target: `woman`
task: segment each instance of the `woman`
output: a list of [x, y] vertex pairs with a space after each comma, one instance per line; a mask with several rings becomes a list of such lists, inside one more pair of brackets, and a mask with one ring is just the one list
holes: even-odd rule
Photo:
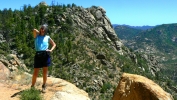
[[[31, 87], [34, 87], [40, 68], [42, 68], [43, 72], [43, 79], [42, 92], [45, 92], [46, 87], [46, 83], [47, 79], [48, 68], [50, 65], [51, 61], [50, 56], [50, 52], [52, 52], [56, 46], [55, 42], [50, 38], [51, 37], [46, 35], [47, 31], [47, 25], [42, 25], [39, 31], [36, 29], [33, 30], [33, 35], [35, 39], [35, 47], [36, 53], [34, 59], [34, 70], [32, 78], [32, 83]], [[50, 42], [51, 46], [51, 49], [48, 49], [49, 45]]]

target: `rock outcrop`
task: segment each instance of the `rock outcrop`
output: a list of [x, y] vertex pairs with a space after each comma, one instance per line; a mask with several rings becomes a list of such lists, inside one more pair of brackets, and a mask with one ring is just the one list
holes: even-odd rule
[[[66, 12], [61, 16], [56, 16], [57, 20], [57, 22], [55, 23], [59, 24], [66, 21], [66, 16], [71, 16], [73, 22], [73, 26], [75, 26], [80, 27], [80, 28], [85, 30], [88, 31], [87, 33], [91, 34], [100, 39], [107, 41], [109, 41], [111, 46], [116, 50], [120, 53], [118, 54], [123, 54], [122, 46], [123, 46], [122, 42], [119, 39], [113, 28], [109, 19], [106, 15], [106, 11], [101, 7], [91, 6], [93, 7], [87, 8], [79, 7], [75, 7], [67, 8], [67, 12]], [[49, 8], [48, 11], [49, 12], [51, 12]]]
[[[73, 84], [64, 80], [63, 80], [59, 78], [48, 77], [47, 84], [47, 93], [43, 95], [43, 98], [46, 100], [90, 100], [88, 93], [87, 93], [83, 90], [78, 88]], [[9, 89], [4, 93], [3, 97], [1, 94], [1, 100], [19, 100], [20, 93], [24, 90], [29, 89], [30, 89], [31, 83], [31, 79], [32, 75], [28, 73], [24, 72], [20, 72], [20, 75], [19, 73], [13, 74], [13, 78], [5, 78], [0, 76], [0, 93], [3, 93], [4, 89]], [[36, 88], [40, 90], [43, 83], [43, 79], [42, 77], [38, 77], [37, 80], [35, 87]], [[2, 75], [2, 67], [8, 69], [4, 66], [1, 66], [2, 63], [0, 63], [0, 75]], [[4, 72], [3, 74], [5, 74]]]
[[173, 100], [173, 98], [170, 94], [166, 92], [158, 85], [151, 80], [148, 79], [142, 76], [130, 74], [124, 73], [121, 78], [121, 79], [119, 83], [112, 99], [113, 100]]
[[12, 54], [9, 54], [6, 56], [0, 54], [0, 63], [3, 63], [11, 72], [15, 72], [16, 71], [19, 69], [23, 69], [23, 70], [28, 72], [29, 70], [23, 62], [18, 59], [16, 55]]
[[[2, 86], [6, 86], [10, 88], [11, 91], [6, 91], [9, 92], [13, 92], [11, 93], [7, 93], [9, 94], [18, 94], [17, 90], [17, 88], [23, 90], [19, 90], [19, 94], [20, 92], [21, 91], [30, 88], [31, 83], [31, 79], [32, 75], [26, 72], [28, 71], [28, 70], [24, 64], [13, 54], [9, 54], [7, 57], [2, 55], [0, 57], [0, 78], [1, 86], [0, 85], [0, 87], [2, 90]], [[48, 77], [47, 83], [47, 87], [48, 95], [43, 97], [47, 99], [46, 100], [84, 100], [90, 100], [88, 93], [78, 88], [73, 84], [61, 79], [57, 78]], [[43, 82], [43, 78], [38, 77], [36, 84], [36, 88], [41, 88]], [[9, 98], [10, 96], [6, 95], [9, 97], [1, 98], [2, 99], [10, 99], [15, 100], [19, 97]], [[13, 90], [14, 88], [16, 93], [14, 93], [14, 90]], [[0, 93], [2, 92], [0, 89]], [[4, 85], [1, 84], [3, 84], [4, 82]], [[19, 70], [20, 69], [22, 70]], [[8, 85], [9, 83], [9, 86]]]
[[0, 63], [0, 80], [4, 80], [8, 79], [8, 78], [10, 74], [10, 70], [1, 62]]
[[11, 78], [11, 79], [15, 78], [14, 75], [14, 74], [18, 73], [18, 69], [19, 71], [20, 69], [25, 71], [28, 72], [29, 70], [23, 62], [18, 59], [16, 55], [12, 54], [9, 54], [6, 56], [0, 54], [0, 80], [7, 80]]
[[[67, 8], [67, 12], [64, 13], [63, 16], [57, 16], [57, 23], [65, 22], [67, 17], [65, 16], [71, 16], [73, 22], [73, 26], [76, 26], [89, 32], [84, 33], [85, 36], [89, 35], [86, 33], [88, 33], [96, 37], [102, 41], [106, 41], [105, 43], [109, 44], [109, 46], [115, 50], [121, 55], [127, 55], [137, 64], [138, 62], [135, 53], [129, 51], [129, 49], [124, 46], [124, 45], [118, 37], [113, 28], [109, 19], [106, 15], [106, 11], [101, 7], [91, 6], [93, 7], [87, 8], [79, 7], [75, 7]], [[148, 63], [148, 69], [153, 76], [155, 77], [156, 75], [156, 73], [160, 71], [160, 66], [155, 58], [145, 55], [145, 57], [143, 54], [141, 58], [145, 59]], [[141, 71], [145, 71], [143, 67], [141, 65], [140, 68], [143, 70]], [[52, 11], [47, 11], [50, 12]]]

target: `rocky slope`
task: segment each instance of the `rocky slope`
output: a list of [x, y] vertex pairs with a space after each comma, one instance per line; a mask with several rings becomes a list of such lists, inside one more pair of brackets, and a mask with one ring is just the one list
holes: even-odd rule
[[[132, 98], [136, 99], [137, 100], [145, 100], [143, 99], [150, 100], [174, 100], [172, 96], [166, 92], [155, 83], [152, 81], [142, 76], [125, 73], [124, 73], [121, 78], [118, 85], [113, 97], [109, 97], [113, 100], [132, 100]], [[28, 73], [19, 70], [11, 71], [2, 63], [0, 61], [0, 73], [1, 71], [0, 78], [0, 88], [1, 88], [0, 92], [1, 96], [1, 100], [19, 100], [21, 95], [23, 91], [28, 90], [30, 89], [31, 81], [31, 75]], [[41, 97], [42, 96], [44, 100], [90, 100], [88, 93], [78, 88], [74, 85], [62, 79], [50, 77], [48, 77], [47, 84], [47, 89], [46, 93], [41, 93]], [[41, 90], [42, 80], [43, 80], [40, 76], [37, 80], [35, 88], [39, 90]], [[14, 68], [18, 69], [18, 66]]]
[[[15, 58], [15, 60], [12, 58], [10, 61], [14, 63], [10, 63], [7, 65], [3, 65], [6, 64], [7, 64], [8, 60], [3, 60], [3, 64], [0, 60], [0, 99], [3, 100], [19, 100], [22, 92], [25, 90], [29, 90], [31, 85], [31, 83], [32, 75], [28, 73], [24, 69], [22, 70], [23, 69], [18, 67], [25, 64], [21, 63], [20, 63], [19, 59], [13, 55], [10, 56]], [[90, 100], [87, 93], [84, 91], [78, 88], [74, 85], [64, 80], [58, 78], [48, 77], [47, 84], [47, 92], [43, 94], [41, 93], [42, 96], [44, 100], [84, 100]], [[35, 88], [41, 90], [42, 82], [43, 84], [43, 78], [38, 76]], [[6, 66], [10, 66], [14, 68], [13, 70]], [[24, 68], [26, 69], [25, 66]]]

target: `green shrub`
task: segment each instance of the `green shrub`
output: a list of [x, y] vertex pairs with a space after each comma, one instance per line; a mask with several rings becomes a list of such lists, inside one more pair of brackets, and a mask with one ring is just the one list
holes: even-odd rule
[[40, 95], [40, 91], [34, 88], [29, 89], [25, 90], [21, 93], [20, 98], [20, 100], [42, 100], [42, 96]]
[[101, 93], [106, 93], [106, 91], [110, 89], [112, 87], [111, 83], [107, 82], [109, 83], [104, 83], [101, 90]]
[[6, 52], [1, 49], [0, 50], [0, 54], [7, 54], [7, 52]]

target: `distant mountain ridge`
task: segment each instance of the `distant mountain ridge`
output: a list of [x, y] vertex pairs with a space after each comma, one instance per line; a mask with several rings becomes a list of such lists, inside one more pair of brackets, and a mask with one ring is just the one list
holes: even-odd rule
[[124, 40], [124, 44], [128, 47], [134, 50], [139, 52], [143, 52], [156, 56], [161, 63], [164, 64], [164, 69], [165, 67], [166, 71], [165, 73], [167, 73], [170, 75], [174, 74], [174, 76], [172, 76], [175, 81], [177, 81], [176, 75], [175, 74], [176, 70], [175, 65], [176, 67], [177, 57], [177, 24], [162, 24], [164, 25], [159, 25], [154, 27], [154, 28], [146, 30], [138, 31], [135, 29], [127, 27], [121, 28], [119, 28], [124, 26], [116, 26], [114, 29], [118, 36], [121, 40]]
[[150, 29], [156, 27], [154, 26], [150, 26], [146, 25], [142, 26], [132, 26], [123, 24], [123, 25], [116, 24], [112, 24], [112, 25], [115, 29], [116, 26], [125, 26], [136, 29], [145, 30]]
[[[142, 42], [143, 44], [145, 43], [152, 46], [153, 45], [162, 52], [167, 53], [173, 53], [177, 50], [175, 49], [177, 46], [177, 24], [162, 24], [164, 25], [159, 25], [154, 27], [153, 29], [147, 30], [142, 31], [142, 30], [137, 31], [137, 29], [132, 28], [125, 26], [116, 26], [114, 29], [119, 38], [120, 37], [121, 37], [120, 39], [129, 41], [133, 42], [137, 42], [134, 44], [133, 43], [133, 47], [139, 48], [139, 46], [142, 46], [143, 48]], [[124, 36], [126, 33], [126, 37]], [[125, 45], [127, 45], [126, 43]], [[137, 43], [139, 44], [136, 44]]]
[[132, 39], [132, 38], [137, 36], [141, 31], [142, 31], [144, 30], [137, 29], [122, 25], [117, 25], [119, 26], [115, 26], [114, 29], [116, 33], [121, 40], [128, 40]]

